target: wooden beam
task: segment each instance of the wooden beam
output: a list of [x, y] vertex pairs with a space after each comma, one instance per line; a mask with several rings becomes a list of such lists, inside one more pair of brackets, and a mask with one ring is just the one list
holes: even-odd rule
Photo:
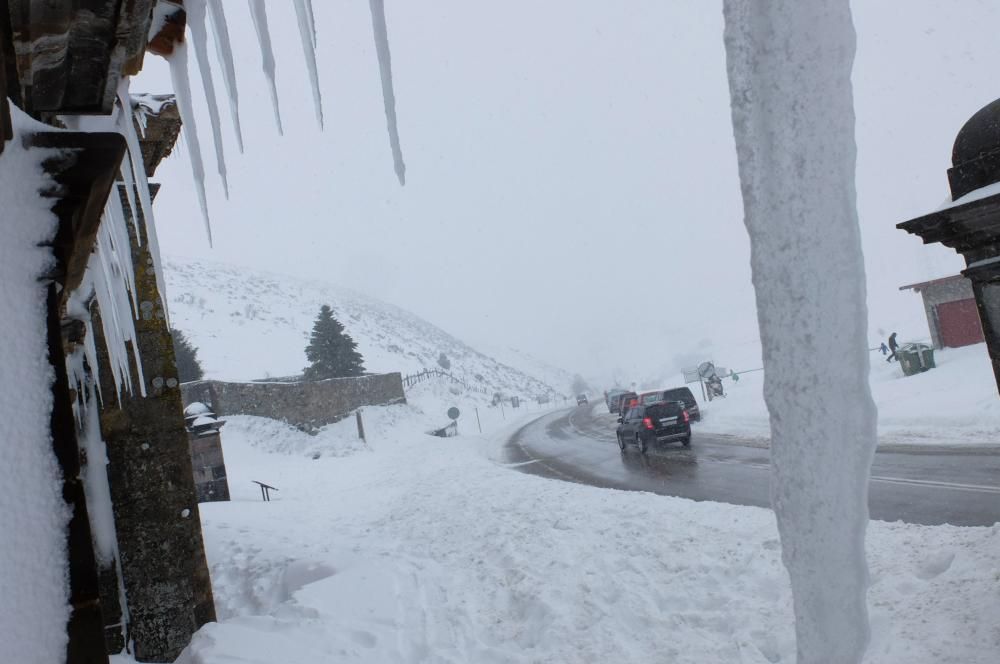
[[49, 275], [62, 285], [64, 298], [81, 284], [97, 234], [104, 208], [126, 149], [125, 139], [118, 133], [45, 132], [32, 135], [28, 143], [33, 147], [58, 149], [59, 153], [42, 164], [58, 186], [42, 195], [54, 200], [53, 211], [61, 221], [52, 248], [57, 261], [56, 272]]

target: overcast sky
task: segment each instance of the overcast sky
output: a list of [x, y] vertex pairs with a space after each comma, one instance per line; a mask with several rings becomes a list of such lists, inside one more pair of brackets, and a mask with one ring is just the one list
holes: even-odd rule
[[[363, 0], [314, 2], [326, 129], [317, 128], [291, 0], [269, 1], [285, 136], [277, 136], [255, 36], [244, 1], [226, 2], [236, 55], [246, 153], [239, 155], [224, 102], [222, 106], [231, 195], [225, 200], [215, 169], [210, 127], [197, 74], [192, 73], [215, 245], [208, 249], [184, 143], [153, 178], [164, 185], [155, 208], [164, 253], [233, 263], [350, 286], [415, 312], [474, 345], [511, 345], [588, 376], [616, 369], [647, 374], [704, 356], [737, 368], [755, 362], [757, 328], [729, 112], [720, 0], [385, 1], [407, 184], [400, 188], [392, 169], [368, 6]], [[1000, 94], [996, 71], [1000, 56], [1000, 3], [988, 0], [859, 0], [854, 5], [859, 44], [854, 77], [857, 115], [859, 207], [869, 284], [871, 344], [896, 329], [904, 339], [928, 336], [918, 295], [898, 292], [900, 285], [955, 273], [963, 263], [950, 249], [928, 247], [893, 225], [938, 208], [948, 195], [946, 175], [954, 136], [967, 118]], [[164, 62], [150, 54], [132, 92], [167, 92], [173, 88]]]

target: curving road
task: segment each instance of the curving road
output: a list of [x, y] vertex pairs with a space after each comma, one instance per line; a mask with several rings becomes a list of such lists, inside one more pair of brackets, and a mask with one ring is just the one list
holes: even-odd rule
[[[505, 449], [508, 464], [524, 472], [596, 486], [769, 508], [769, 451], [757, 444], [732, 437], [700, 433], [696, 422], [691, 448], [686, 449], [675, 443], [654, 447], [644, 456], [632, 445], [622, 454], [615, 440], [616, 419], [599, 404], [548, 414], [524, 426], [511, 437]], [[960, 526], [991, 525], [1000, 521], [1000, 449], [918, 447], [887, 450], [876, 453], [870, 487], [870, 514], [873, 519], [932, 525], [947, 523]]]

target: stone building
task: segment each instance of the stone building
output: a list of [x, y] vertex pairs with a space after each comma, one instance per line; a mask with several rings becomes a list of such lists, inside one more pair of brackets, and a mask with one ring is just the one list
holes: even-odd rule
[[[43, 625], [44, 632], [65, 636], [65, 661], [71, 664], [103, 663], [128, 646], [136, 661], [173, 662], [200, 626], [216, 618], [204, 549], [175, 360], [156, 275], [158, 258], [150, 249], [151, 220], [145, 219], [136, 202], [147, 195], [131, 172], [150, 175], [177, 138], [181, 120], [175, 107], [166, 103], [147, 116], [140, 157], [129, 153], [133, 107], [120, 83], [140, 71], [149, 42], [156, 0], [82, 0], [39, 3], [34, 0], [0, 0], [0, 154], [15, 134], [10, 103], [28, 115], [34, 124], [21, 123], [19, 139], [29, 151], [48, 150], [36, 157], [56, 186], [22, 194], [50, 204], [58, 225], [47, 249], [53, 257], [50, 271], [34, 276], [47, 285], [45, 302], [20, 302], [25, 311], [43, 307], [47, 325], [48, 367], [41, 360], [38, 370], [52, 376], [51, 445], [69, 515], [62, 561], [51, 559], [50, 580], [68, 581], [68, 623]], [[130, 259], [129, 289], [140, 307], [123, 349], [104, 336], [117, 312], [102, 310], [92, 292], [94, 259], [108, 222], [106, 209], [120, 199], [128, 219], [117, 227], [116, 256]], [[110, 505], [83, 480], [96, 465], [106, 479]], [[183, 32], [183, 4], [175, 1], [162, 28]], [[25, 614], [24, 625], [2, 625], [4, 632], [52, 618]], [[113, 542], [107, 542], [108, 527], [95, 525], [102, 517], [113, 520]], [[127, 385], [115, 378], [126, 356]], [[25, 186], [21, 181], [3, 181], [0, 187], [11, 189]], [[4, 233], [23, 220], [5, 217]], [[126, 119], [117, 127], [112, 119], [117, 111]], [[95, 131], [76, 130], [83, 125], [105, 127]], [[16, 576], [18, 569], [3, 569], [1, 573]], [[101, 433], [94, 449], [93, 430]]]
[[981, 343], [985, 340], [971, 283], [968, 279], [961, 275], [954, 276], [903, 286], [899, 290], [911, 290], [921, 295], [934, 348], [957, 347]]

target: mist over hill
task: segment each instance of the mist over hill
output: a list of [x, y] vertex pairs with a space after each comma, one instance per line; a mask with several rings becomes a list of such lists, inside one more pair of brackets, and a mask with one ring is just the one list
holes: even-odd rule
[[442, 353], [447, 357], [451, 373], [471, 385], [524, 397], [567, 393], [567, 373], [513, 350], [504, 354], [504, 363], [475, 349], [432, 324], [403, 309], [352, 290], [317, 281], [306, 280], [213, 262], [166, 258], [165, 269], [171, 325], [183, 331], [195, 345], [207, 379], [248, 380], [299, 374], [307, 364], [304, 350], [320, 305], [329, 304], [334, 314], [357, 343], [369, 373], [400, 371], [405, 375], [440, 367], [438, 361]]

